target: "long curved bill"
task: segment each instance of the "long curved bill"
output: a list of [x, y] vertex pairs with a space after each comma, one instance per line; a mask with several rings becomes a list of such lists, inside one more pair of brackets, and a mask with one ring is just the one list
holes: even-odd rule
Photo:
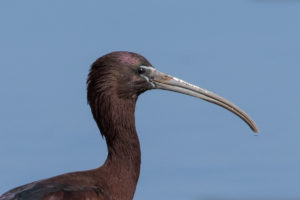
[[235, 105], [229, 101], [222, 97], [214, 93], [207, 90], [186, 82], [182, 80], [172, 76], [163, 73], [159, 71], [152, 67], [142, 66], [145, 70], [145, 75], [149, 80], [152, 84], [155, 89], [159, 89], [168, 90], [196, 97], [202, 99], [220, 106], [230, 111], [235, 114], [248, 124], [251, 129], [256, 133], [258, 133], [258, 129], [255, 123], [245, 112]]

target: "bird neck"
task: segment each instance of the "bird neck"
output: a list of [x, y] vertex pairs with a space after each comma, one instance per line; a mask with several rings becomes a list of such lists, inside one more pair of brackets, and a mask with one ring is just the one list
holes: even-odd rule
[[132, 199], [134, 194], [140, 173], [141, 155], [140, 146], [138, 137], [135, 126], [135, 118], [134, 114], [135, 110], [136, 100], [129, 99], [121, 100], [115, 96], [109, 98], [105, 98], [105, 102], [100, 103], [99, 110], [97, 112], [100, 118], [96, 120], [102, 134], [106, 140], [108, 148], [108, 156], [105, 163], [101, 168], [104, 169], [109, 176], [107, 183], [111, 189], [111, 194], [115, 194], [117, 195], [115, 199]]

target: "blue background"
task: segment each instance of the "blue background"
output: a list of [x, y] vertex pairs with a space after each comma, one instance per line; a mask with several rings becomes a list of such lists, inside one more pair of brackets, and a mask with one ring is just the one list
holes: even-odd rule
[[90, 64], [98, 57], [115, 50], [127, 50], [142, 54], [158, 69], [215, 92], [235, 103], [253, 117], [260, 129], [259, 135], [255, 136], [244, 122], [231, 113], [219, 107], [189, 96], [163, 91], [151, 91], [140, 96], [136, 110], [136, 124], [141, 142], [142, 154], [142, 168], [135, 199], [151, 200], [156, 199], [219, 199], [300, 199], [300, 134], [299, 129], [300, 93], [300, 1], [293, 0], [167, 1], [70, 1], [0, 1], [0, 150], [0, 193], [26, 183], [67, 172], [96, 168], [104, 162], [107, 153], [106, 146], [93, 120], [86, 98], [86, 79]]

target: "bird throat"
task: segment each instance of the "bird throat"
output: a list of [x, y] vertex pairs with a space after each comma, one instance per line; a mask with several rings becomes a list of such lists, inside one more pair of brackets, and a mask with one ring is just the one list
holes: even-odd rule
[[[108, 98], [101, 98], [106, 100], [104, 101], [94, 102], [98, 104], [96, 108], [92, 108], [94, 117], [100, 129], [101, 133], [105, 138], [108, 146], [108, 155], [104, 165], [100, 168], [110, 174], [108, 182], [109, 186], [116, 190], [110, 192], [117, 195], [116, 199], [132, 199], [134, 194], [140, 173], [141, 155], [139, 140], [136, 130], [134, 113], [135, 111], [136, 99], [121, 99], [115, 96], [111, 96]], [[119, 188], [124, 188], [124, 192], [122, 189]], [[98, 110], [93, 110], [97, 108]]]

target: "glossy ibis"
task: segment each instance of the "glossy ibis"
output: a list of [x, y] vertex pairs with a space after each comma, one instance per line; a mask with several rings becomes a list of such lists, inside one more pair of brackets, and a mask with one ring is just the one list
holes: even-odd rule
[[223, 107], [234, 113], [247, 123], [254, 132], [259, 132], [255, 124], [246, 113], [230, 102], [219, 96], [209, 91], [158, 71], [142, 56], [136, 53], [119, 51], [110, 53], [99, 58], [92, 64], [87, 81], [87, 98], [94, 118], [103, 136], [105, 137], [108, 149], [108, 156], [103, 166], [92, 170], [69, 173], [38, 181], [10, 190], [1, 196], [0, 200], [20, 199], [25, 200], [35, 200], [39, 199], [48, 200], [114, 200], [129, 200], [133, 199], [140, 172], [141, 154], [139, 141], [135, 126], [135, 106], [139, 95], [147, 90], [156, 89], [170, 90], [200, 98]]

